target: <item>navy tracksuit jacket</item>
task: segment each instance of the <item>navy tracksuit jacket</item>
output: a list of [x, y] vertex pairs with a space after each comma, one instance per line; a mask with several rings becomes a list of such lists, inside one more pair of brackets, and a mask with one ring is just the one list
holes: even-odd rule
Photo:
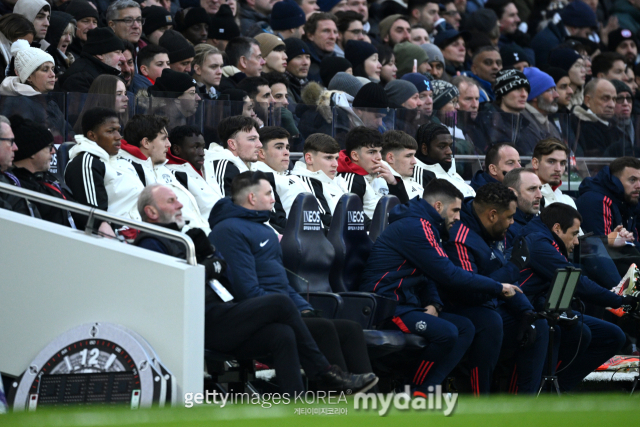
[[583, 218], [581, 226], [585, 232], [592, 232], [596, 235], [606, 235], [613, 231], [618, 225], [622, 225], [627, 230], [634, 233], [636, 247], [640, 246], [636, 220], [637, 206], [628, 204], [625, 200], [623, 186], [619, 179], [612, 174], [607, 165], [594, 178], [585, 178], [579, 188], [579, 197], [576, 203], [577, 207]]
[[477, 192], [479, 188], [488, 183], [493, 183], [498, 181], [483, 170], [478, 170], [470, 182], [470, 186]]
[[[476, 329], [476, 335], [469, 352], [470, 370], [477, 380], [473, 385], [481, 395], [489, 392], [494, 370], [501, 352], [516, 355], [509, 391], [513, 393], [531, 393], [536, 392], [540, 383], [548, 342], [548, 328], [545, 319], [536, 320], [535, 325], [538, 333], [535, 343], [529, 348], [520, 351], [516, 337], [520, 323], [520, 312], [533, 311], [533, 307], [524, 294], [518, 293], [505, 301], [496, 299], [495, 295], [472, 292], [464, 293], [447, 291], [445, 286], [441, 286], [441, 291], [446, 310], [470, 318]], [[516, 284], [521, 270], [514, 264], [508, 261], [503, 254], [505, 239], [494, 241], [475, 212], [473, 206], [473, 198], [468, 198], [462, 203], [461, 220], [452, 227], [449, 240], [442, 245], [454, 264], [468, 271], [492, 278], [502, 283]]]
[[523, 227], [524, 227], [537, 215], [526, 214], [517, 207], [514, 217], [514, 222], [507, 231], [506, 240], [506, 249], [511, 248], [514, 240], [520, 233]]
[[[618, 326], [586, 315], [580, 315], [581, 321], [578, 327], [567, 329], [560, 326], [556, 333], [553, 365], [558, 369], [558, 379], [562, 390], [569, 390], [579, 383], [583, 378], [619, 351], [625, 343], [625, 335]], [[521, 229], [520, 235], [525, 236], [529, 249], [531, 258], [530, 267], [520, 273], [520, 287], [538, 311], [542, 309], [551, 283], [557, 270], [573, 265], [568, 261], [565, 245], [537, 216]], [[587, 302], [617, 309], [621, 304], [622, 298], [597, 284], [583, 274], [580, 278], [574, 295]], [[568, 364], [576, 354], [578, 354], [573, 362]], [[580, 341], [580, 349], [576, 348]]]

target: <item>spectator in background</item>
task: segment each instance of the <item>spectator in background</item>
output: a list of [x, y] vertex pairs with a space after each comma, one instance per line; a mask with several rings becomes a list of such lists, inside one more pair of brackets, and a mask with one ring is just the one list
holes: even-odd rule
[[394, 14], [383, 19], [379, 24], [380, 38], [384, 43], [393, 48], [396, 44], [411, 40], [410, 39], [410, 24], [403, 15], [398, 14]]
[[[222, 0], [200, 0], [199, 5], [205, 9], [208, 14], [216, 14], [219, 10], [223, 3]], [[198, 4], [197, 0], [192, 4]]]
[[484, 162], [484, 167], [476, 173], [470, 183], [471, 187], [476, 191], [485, 184], [495, 182], [503, 182], [504, 178], [509, 171], [521, 167], [520, 155], [512, 144], [505, 142], [501, 142], [493, 145], [487, 151]]
[[80, 57], [82, 53], [82, 49], [84, 44], [87, 40], [88, 31], [97, 28], [99, 16], [96, 8], [90, 5], [88, 1], [82, 0], [71, 0], [64, 12], [71, 14], [76, 21], [76, 27], [75, 36], [71, 44], [68, 49], [73, 54], [76, 59]]
[[265, 33], [261, 33], [254, 38], [259, 44], [261, 53], [265, 63], [262, 72], [267, 73], [274, 71], [284, 73], [286, 69], [287, 63], [286, 47], [282, 39], [272, 34]]
[[369, 22], [369, 16], [368, 5], [367, 0], [347, 0], [347, 9], [353, 11], [359, 14], [363, 17], [362, 22], [363, 20], [363, 27], [365, 34], [371, 30], [371, 26]]
[[[553, 21], [549, 22], [546, 28], [536, 34], [532, 40], [531, 45], [535, 52], [535, 64], [539, 67], [546, 65], [551, 51], [562, 43], [569, 37], [575, 37], [588, 38], [594, 28], [598, 28], [598, 23], [596, 15], [588, 5], [579, 0], [575, 0], [560, 10], [559, 15], [561, 20], [557, 22]], [[623, 23], [620, 22], [622, 28], [626, 28]]]
[[173, 29], [173, 18], [168, 10], [159, 6], [150, 6], [148, 7], [144, 7], [141, 11], [142, 16], [145, 20], [143, 27], [143, 40], [148, 44], [159, 45], [159, 40], [166, 31]]
[[431, 83], [425, 75], [417, 73], [408, 73], [403, 76], [402, 79], [413, 83], [419, 94], [419, 100], [422, 105], [419, 108], [421, 114], [421, 118], [427, 118], [431, 116], [433, 112], [433, 93], [431, 87]]
[[355, 77], [345, 72], [338, 72], [332, 79], [329, 84], [328, 87], [329, 90], [335, 90], [340, 91], [345, 93], [348, 97], [349, 102], [352, 103], [359, 90], [363, 87], [363, 83]]
[[110, 4], [106, 13], [106, 20], [108, 25], [120, 39], [128, 41], [136, 46], [136, 51], [145, 46], [145, 42], [139, 43], [142, 35], [143, 21], [140, 4], [132, 0], [117, 0]]
[[603, 78], [609, 80], [622, 80], [626, 79], [625, 71], [626, 67], [625, 57], [616, 52], [605, 52], [596, 56], [592, 61], [592, 73], [595, 78]]
[[445, 72], [441, 79], [449, 81], [452, 78], [464, 70], [464, 66], [466, 51], [465, 43], [470, 34], [467, 32], [458, 32], [457, 30], [451, 29], [452, 30], [439, 31], [434, 40], [434, 44], [441, 49], [445, 60]]
[[385, 86], [385, 93], [386, 93], [392, 108], [403, 108], [411, 110], [420, 110], [422, 103], [420, 99], [420, 95], [415, 85], [412, 83], [404, 79], [400, 79], [392, 82]]
[[50, 23], [51, 7], [46, 0], [18, 0], [15, 4], [13, 12], [15, 14], [22, 15], [33, 23], [35, 29], [34, 42], [40, 46], [44, 51], [48, 46], [48, 42], [40, 43], [45, 39]]
[[343, 57], [334, 56], [325, 58], [321, 64], [320, 70], [322, 83], [324, 87], [328, 87], [331, 80], [338, 72], [345, 72], [353, 74], [353, 67], [350, 61]]
[[178, 32], [174, 30], [166, 30], [159, 40], [160, 46], [166, 49], [169, 53], [170, 68], [175, 71], [188, 73], [191, 72], [191, 64], [195, 55], [195, 51], [193, 46]]
[[127, 41], [123, 41], [124, 50], [123, 51], [123, 60], [120, 61], [121, 77], [125, 83], [126, 87], [128, 88], [132, 85], [133, 76], [135, 73], [135, 64], [134, 57], [136, 49], [133, 44]]
[[571, 81], [567, 72], [561, 68], [555, 67], [547, 67], [543, 70], [552, 77], [556, 85], [556, 90], [559, 96], [557, 100], [558, 108], [557, 114], [569, 114], [570, 103], [573, 95], [573, 90], [571, 87]]
[[308, 73], [308, 79], [313, 81], [320, 82], [320, 64], [325, 57], [330, 56], [334, 56], [334, 48], [338, 37], [337, 20], [334, 16], [328, 13], [320, 12], [309, 17], [305, 26], [305, 34], [302, 39], [305, 43], [307, 47], [306, 52], [310, 55], [311, 63]]
[[616, 79], [610, 81], [614, 86], [616, 90], [615, 106], [613, 122], [616, 127], [620, 130], [623, 136], [622, 140], [613, 142], [622, 148], [621, 155], [635, 155], [637, 150], [635, 136], [635, 129], [632, 119], [631, 121], [632, 107], [634, 98], [631, 90], [628, 85]]
[[497, 16], [501, 34], [498, 45], [501, 47], [505, 45], [515, 43], [524, 49], [529, 64], [535, 64], [537, 51], [536, 52], [531, 48], [529, 35], [520, 31], [519, 26], [521, 20], [518, 14], [518, 9], [515, 3], [511, 0], [489, 0], [484, 7], [494, 10]]
[[564, 70], [568, 74], [570, 81], [570, 87], [573, 93], [570, 105], [571, 108], [582, 104], [584, 100], [584, 88], [587, 73], [586, 68], [586, 59], [582, 58], [575, 50], [568, 48], [561, 48], [550, 51], [548, 64], [553, 67], [557, 67]]
[[126, 87], [123, 80], [118, 77], [110, 75], [101, 75], [96, 78], [89, 89], [87, 98], [82, 107], [82, 109], [74, 126], [74, 132], [77, 134], [83, 134], [82, 123], [84, 113], [89, 110], [96, 107], [102, 107], [114, 110], [118, 115], [121, 125], [125, 126], [129, 118], [128, 111], [128, 100]]
[[436, 80], [442, 79], [444, 73], [445, 65], [445, 60], [443, 55], [439, 47], [434, 44], [424, 44], [420, 46], [427, 54], [429, 64], [431, 68], [430, 74], [434, 77], [432, 78]]
[[440, 21], [439, 8], [439, 2], [428, 0], [409, 0], [407, 9], [409, 17], [409, 23], [412, 25], [420, 25], [430, 34], [434, 32], [436, 22]]
[[366, 33], [363, 28], [363, 19], [362, 15], [349, 10], [336, 13], [337, 21], [338, 37], [334, 49], [335, 55], [341, 57], [345, 57], [345, 49], [346, 43], [350, 40], [354, 40], [361, 41], [365, 39]]
[[241, 35], [239, 27], [234, 20], [232, 12], [228, 5], [223, 4], [215, 15], [209, 15], [210, 20], [209, 24], [208, 39], [208, 43], [222, 51], [224, 51], [229, 41]]
[[147, 88], [153, 85], [156, 79], [162, 75], [163, 69], [170, 68], [169, 53], [166, 49], [158, 45], [151, 44], [141, 49], [137, 57], [138, 68], [138, 73], [134, 74], [131, 90], [135, 95], [141, 89]]
[[463, 145], [464, 152], [476, 153], [477, 152], [469, 134], [470, 130], [478, 116], [479, 109], [480, 89], [477, 82], [472, 78], [465, 76], [455, 76], [452, 81], [452, 85], [458, 88], [459, 95], [458, 102], [455, 127], [459, 128], [465, 137], [466, 142]]
[[0, 78], [4, 78], [7, 70], [12, 59], [11, 44], [20, 39], [26, 40], [28, 44], [31, 44], [35, 35], [35, 30], [33, 24], [27, 19], [21, 15], [11, 13], [0, 17]]
[[461, 14], [454, 3], [454, 0], [443, 0], [440, 6], [444, 6], [444, 11], [441, 7], [440, 13], [439, 13], [446, 23], [456, 30], [460, 29], [461, 20], [462, 18]]
[[200, 7], [195, 7], [188, 10], [185, 14], [182, 21], [179, 25], [179, 29], [183, 36], [195, 46], [202, 43], [207, 43], [209, 28], [209, 18], [204, 9]]
[[193, 76], [197, 83], [198, 92], [202, 95], [203, 99], [218, 99], [219, 93], [216, 88], [219, 87], [223, 73], [222, 68], [224, 64], [222, 53], [216, 48], [207, 44], [200, 44], [195, 47], [195, 54], [192, 66], [194, 72]]
[[345, 52], [345, 58], [352, 64], [353, 70], [353, 75], [366, 78], [375, 83], [379, 83], [380, 79], [381, 69], [382, 67], [378, 59], [378, 51], [373, 45], [364, 41], [351, 40], [346, 43]]
[[246, 77], [259, 77], [265, 64], [264, 58], [262, 56], [259, 43], [255, 39], [244, 37], [238, 37], [229, 41], [225, 51], [229, 65], [223, 67], [223, 73], [224, 77], [221, 82], [221, 90], [231, 87], [236, 87], [239, 82]]
[[410, 42], [418, 46], [425, 44], [430, 43], [430, 39], [428, 34], [425, 28], [419, 25], [412, 25], [410, 32]]
[[261, 26], [263, 28], [269, 24], [269, 16], [273, 8], [274, 2], [269, 0], [244, 0], [242, 3], [242, 7], [240, 11], [240, 29], [242, 34], [249, 34], [250, 29], [255, 25]]
[[497, 46], [500, 36], [500, 27], [498, 23], [498, 18], [495, 12], [491, 9], [486, 9], [482, 8], [472, 13], [467, 13], [465, 21], [464, 29], [481, 33], [486, 35], [491, 41], [492, 45]]
[[295, 138], [299, 137], [300, 132], [297, 127], [293, 114], [287, 107], [289, 106], [288, 93], [288, 88], [289, 84], [288, 80], [282, 73], [273, 72], [262, 75], [268, 81], [273, 99], [273, 107], [276, 118], [279, 114], [282, 128], [288, 131], [291, 137]]
[[320, 9], [320, 12], [330, 13], [334, 15], [339, 12], [348, 10], [346, 0], [317, 0], [317, 4]]
[[415, 45], [410, 42], [402, 42], [394, 46], [394, 53], [396, 60], [397, 71], [396, 76], [397, 78], [401, 78], [406, 74], [414, 72], [414, 64], [417, 65], [417, 73], [424, 74], [428, 73], [432, 71], [429, 62], [429, 58], [424, 50], [420, 47]]
[[305, 13], [295, 1], [291, 0], [277, 1], [273, 7], [270, 20], [272, 30], [283, 39], [286, 39], [291, 37], [300, 38], [304, 35], [304, 26], [306, 22], [306, 17]]
[[51, 15], [50, 26], [47, 32], [45, 39], [49, 46], [45, 49], [54, 59], [55, 63], [55, 71], [57, 77], [65, 72], [75, 59], [75, 58], [68, 49], [72, 43], [75, 31], [75, 20], [72, 15], [64, 12], [54, 11]]
[[316, 0], [295, 0], [295, 1], [303, 11], [307, 17], [308, 17], [315, 12], [319, 11], [320, 9], [318, 5]]
[[512, 68], [517, 70], [522, 71], [527, 67], [530, 67], [531, 65], [527, 57], [525, 51], [521, 47], [516, 44], [510, 44], [500, 47], [500, 53], [504, 69], [508, 69]]
[[353, 111], [361, 120], [361, 125], [384, 132], [386, 128], [382, 120], [387, 116], [390, 105], [388, 98], [383, 88], [379, 85], [373, 82], [365, 85], [359, 90], [353, 101]]
[[638, 39], [630, 30], [623, 28], [618, 29], [610, 32], [608, 36], [608, 50], [623, 55], [627, 64], [631, 66], [635, 65], [638, 59], [638, 46], [639, 44]]
[[445, 125], [457, 141], [456, 151], [460, 153], [466, 153], [468, 150], [460, 145], [466, 140], [462, 130], [458, 127], [457, 120], [457, 110], [459, 106], [458, 102], [459, 98], [459, 92], [456, 86], [443, 80], [434, 80], [431, 85], [433, 93], [433, 108], [439, 122]]
[[472, 58], [471, 63], [471, 72], [465, 72], [466, 75], [474, 79], [478, 84], [481, 89], [480, 94], [480, 102], [490, 102], [495, 101], [495, 95], [493, 88], [498, 72], [503, 69], [503, 63], [501, 54], [496, 46], [486, 46], [478, 49]]
[[378, 52], [379, 60], [381, 64], [380, 84], [383, 86], [393, 80], [397, 79], [397, 68], [396, 63], [395, 56], [392, 49], [385, 45], [378, 45]]
[[301, 92], [308, 83], [308, 75], [311, 63], [311, 57], [306, 44], [301, 39], [295, 38], [289, 38], [285, 40], [285, 52], [288, 58], [287, 68], [285, 74], [289, 82], [289, 102], [298, 104], [302, 102]]
[[268, 81], [262, 77], [248, 77], [239, 82], [238, 89], [245, 91], [249, 96], [253, 102], [256, 113], [263, 123], [268, 123], [269, 118], [271, 112], [270, 108], [274, 101]]
[[638, 4], [633, 1], [615, 1], [611, 13], [618, 18], [620, 28], [625, 28], [630, 30], [634, 33], [640, 32], [640, 18], [638, 14], [640, 7]]
[[201, 99], [196, 90], [197, 83], [192, 77], [187, 74], [174, 71], [170, 69], [164, 69], [161, 76], [157, 78], [153, 86], [149, 87], [147, 91], [140, 91], [137, 95], [137, 102], [140, 108], [146, 108], [147, 113], [160, 115], [167, 118], [172, 127], [182, 125], [199, 123], [200, 117], [196, 115]]

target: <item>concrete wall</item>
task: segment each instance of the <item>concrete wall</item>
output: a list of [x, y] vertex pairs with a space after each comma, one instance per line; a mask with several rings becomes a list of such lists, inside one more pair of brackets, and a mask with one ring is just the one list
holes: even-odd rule
[[178, 401], [182, 400], [185, 392], [203, 392], [204, 326], [204, 267], [190, 266], [184, 261], [107, 239], [91, 236], [40, 220], [0, 209], [0, 372], [16, 376], [22, 373], [40, 350], [60, 334], [81, 324], [92, 322], [108, 322], [120, 324], [137, 332], [148, 341], [158, 354], [163, 363], [176, 377], [178, 384]]

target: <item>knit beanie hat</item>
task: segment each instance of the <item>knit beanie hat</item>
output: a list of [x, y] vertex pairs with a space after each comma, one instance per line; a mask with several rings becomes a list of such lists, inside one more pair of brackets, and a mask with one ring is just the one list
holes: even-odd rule
[[405, 19], [402, 14], [395, 14], [387, 17], [380, 21], [379, 26], [380, 40], [384, 40], [385, 37], [389, 34], [391, 27], [396, 20], [401, 19]]
[[204, 8], [200, 7], [194, 7], [189, 9], [184, 17], [182, 22], [180, 26], [181, 31], [184, 31], [194, 25], [204, 23], [209, 25], [209, 16]]
[[9, 118], [11, 124], [11, 128], [14, 134], [15, 140], [18, 150], [15, 154], [14, 161], [23, 160], [33, 155], [54, 142], [54, 138], [50, 131], [44, 126], [38, 123], [18, 115], [14, 115]]
[[548, 65], [556, 67], [561, 68], [568, 72], [573, 65], [577, 60], [581, 59], [581, 57], [575, 50], [568, 48], [560, 48], [552, 50], [549, 54], [548, 61]]
[[273, 7], [270, 20], [271, 24], [271, 28], [275, 31], [280, 31], [298, 28], [306, 23], [306, 17], [304, 12], [294, 0], [284, 0], [276, 3]]
[[573, 27], [579, 28], [590, 27], [594, 28], [598, 26], [596, 14], [593, 11], [589, 5], [579, 0], [573, 0], [571, 3], [560, 10], [559, 14], [564, 24]]
[[187, 90], [197, 85], [196, 81], [186, 73], [174, 71], [168, 68], [162, 70], [162, 75], [155, 80], [155, 84], [148, 89], [149, 92], [155, 96], [167, 98], [176, 98], [183, 94]]
[[40, 10], [44, 7], [48, 8], [49, 11], [51, 11], [51, 7], [49, 3], [45, 0], [18, 0], [15, 4], [14, 8], [13, 13], [23, 16], [33, 23], [36, 17]]
[[239, 89], [233, 88], [229, 89], [227, 89], [221, 92], [222, 95], [226, 95], [229, 97], [229, 101], [236, 102], [242, 102], [249, 95], [244, 91]]
[[375, 109], [386, 109], [390, 107], [388, 98], [383, 87], [376, 83], [371, 82], [363, 86], [358, 92], [355, 97], [352, 105], [354, 108]]
[[15, 58], [15, 70], [19, 78], [21, 83], [25, 83], [29, 76], [41, 66], [44, 62], [51, 62], [55, 65], [55, 62], [52, 56], [46, 52], [40, 49], [30, 47], [27, 41], [22, 39], [19, 39], [11, 45], [11, 53]]
[[224, 40], [230, 40], [241, 35], [240, 30], [234, 19], [233, 14], [230, 8], [227, 4], [222, 4], [215, 15], [210, 15], [210, 20], [208, 36], [209, 39]]
[[146, 36], [148, 36], [157, 30], [161, 28], [169, 25], [173, 25], [174, 21], [169, 11], [162, 7], [158, 6], [150, 6], [142, 9], [141, 13], [143, 18], [145, 19], [145, 23], [143, 26], [143, 31]]
[[339, 3], [340, 3], [341, 0], [318, 0], [317, 3], [318, 6], [321, 12], [328, 12]]
[[99, 55], [120, 50], [120, 51], [124, 51], [124, 45], [121, 39], [117, 37], [113, 31], [109, 28], [95, 28], [87, 32], [87, 40], [83, 46], [82, 52], [92, 55]]
[[[496, 80], [493, 87], [495, 93], [498, 98], [503, 96], [512, 91], [522, 87], [526, 88], [528, 92], [531, 92], [530, 84], [525, 75], [521, 72], [515, 69], [510, 69], [508, 70], [502, 70], [497, 73]], [[434, 102], [434, 110], [435, 106], [435, 99]]]
[[378, 50], [370, 43], [364, 41], [350, 40], [346, 42], [344, 53], [346, 59], [350, 62], [354, 69], [360, 65], [363, 65], [366, 59], [373, 55], [378, 53]]
[[530, 62], [529, 61], [524, 51], [521, 47], [514, 43], [512, 43], [503, 45], [500, 49], [500, 55], [502, 59], [503, 69], [507, 69], [512, 68], [517, 63], [524, 61]]
[[269, 33], [262, 33], [255, 36], [255, 40], [258, 41], [260, 47], [261, 53], [263, 58], [266, 58], [274, 49], [276, 47], [280, 45], [284, 46], [285, 45], [281, 38]]
[[435, 44], [427, 43], [419, 46], [424, 50], [428, 57], [428, 63], [436, 62], [440, 62], [444, 65], [445, 63], [443, 55], [440, 49]]
[[568, 72], [560, 68], [556, 67], [548, 66], [542, 66], [541, 70], [551, 76], [556, 84], [557, 85], [560, 80], [564, 77], [568, 76]]
[[169, 51], [169, 59], [170, 63], [176, 63], [195, 56], [195, 49], [182, 34], [174, 30], [166, 30], [159, 40], [159, 45], [163, 47]]
[[67, 13], [59, 11], [52, 11], [50, 18], [50, 25], [46, 34], [45, 39], [50, 45], [57, 47], [64, 31], [67, 27], [70, 22], [75, 21], [74, 17]]
[[530, 90], [529, 95], [527, 101], [529, 102], [536, 98], [549, 89], [554, 88], [556, 84], [552, 77], [548, 74], [542, 71], [535, 67], [528, 67], [524, 69], [524, 74], [529, 82], [530, 86]]
[[[198, 0], [181, 0], [179, 1], [180, 7], [183, 11], [184, 10], [189, 8], [200, 7], [200, 1]], [[139, 0], [134, 0], [137, 1]]]
[[618, 46], [625, 40], [631, 40], [635, 43], [637, 47], [640, 47], [638, 40], [631, 31], [627, 29], [620, 28], [609, 32], [608, 37], [608, 51], [615, 51]]
[[498, 18], [494, 10], [486, 8], [482, 8], [468, 15], [465, 24], [465, 29], [470, 31], [475, 30], [484, 33], [488, 33], [495, 28], [498, 21]]
[[425, 62], [429, 61], [429, 57], [425, 51], [421, 47], [409, 42], [405, 42], [394, 45], [394, 53], [396, 61], [397, 71], [397, 77], [400, 78], [405, 74], [410, 73], [413, 71], [414, 60], [417, 60], [417, 64], [418, 66]]
[[400, 80], [396, 79], [386, 84], [384, 88], [385, 93], [386, 93], [391, 104], [395, 106], [396, 108], [400, 108], [404, 102], [405, 102], [414, 95], [418, 93], [418, 91], [415, 85], [405, 80]]
[[351, 96], [355, 98], [358, 93], [363, 86], [362, 82], [352, 75], [345, 72], [338, 72], [331, 80], [328, 86], [328, 90], [336, 90], [344, 92]]
[[285, 52], [287, 56], [289, 61], [296, 57], [300, 55], [306, 54], [310, 54], [307, 46], [305, 42], [298, 38], [290, 37], [284, 41], [286, 48]]
[[320, 76], [323, 84], [327, 88], [335, 75], [339, 72], [345, 72], [347, 69], [352, 68], [352, 64], [345, 58], [334, 56], [330, 56], [325, 58], [321, 61], [320, 68]]
[[440, 109], [453, 99], [459, 96], [459, 92], [457, 87], [443, 80], [435, 80], [431, 82], [433, 94], [433, 109], [438, 110]]
[[[85, 0], [71, 0], [70, 2], [64, 3], [60, 6], [61, 10], [72, 15], [76, 21], [80, 21], [80, 20], [88, 17], [92, 17], [99, 21], [98, 11]], [[66, 8], [64, 7], [66, 4]]]
[[446, 30], [438, 32], [434, 39], [434, 44], [440, 48], [440, 49], [444, 49], [448, 46], [454, 42], [459, 38], [463, 38], [465, 40], [469, 39], [470, 33], [467, 31], [460, 31], [453, 29], [446, 29]]
[[416, 88], [419, 93], [425, 91], [431, 91], [431, 83], [429, 79], [425, 75], [418, 73], [409, 73], [404, 75], [401, 79], [409, 82], [413, 84]]
[[[616, 90], [616, 94], [619, 94], [623, 92], [628, 92], [626, 93], [632, 94], [632, 92], [629, 86], [625, 83], [621, 81], [616, 79], [613, 79], [609, 81], [612, 83]], [[13, 126], [13, 121], [12, 123], [12, 128]]]

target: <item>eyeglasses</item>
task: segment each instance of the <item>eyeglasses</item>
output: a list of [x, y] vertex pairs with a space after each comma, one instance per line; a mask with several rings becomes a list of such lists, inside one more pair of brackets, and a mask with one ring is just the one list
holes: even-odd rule
[[146, 18], [136, 18], [126, 17], [128, 18], [120, 19], [114, 19], [113, 22], [121, 22], [125, 23], [126, 26], [131, 26], [135, 22], [139, 24], [144, 25]]
[[615, 98], [616, 103], [618, 104], [622, 104], [625, 102], [631, 104], [633, 99], [631, 96], [619, 96]]
[[10, 145], [13, 145], [15, 142], [15, 138], [0, 138], [0, 141], [6, 141], [10, 142]]
[[355, 29], [353, 30], [347, 30], [347, 32], [350, 32], [357, 36], [360, 35], [366, 35], [368, 34], [367, 31], [366, 31], [362, 29]]
[[441, 12], [440, 15], [445, 16], [453, 17], [461, 14], [457, 11], [443, 11], [445, 12]]

